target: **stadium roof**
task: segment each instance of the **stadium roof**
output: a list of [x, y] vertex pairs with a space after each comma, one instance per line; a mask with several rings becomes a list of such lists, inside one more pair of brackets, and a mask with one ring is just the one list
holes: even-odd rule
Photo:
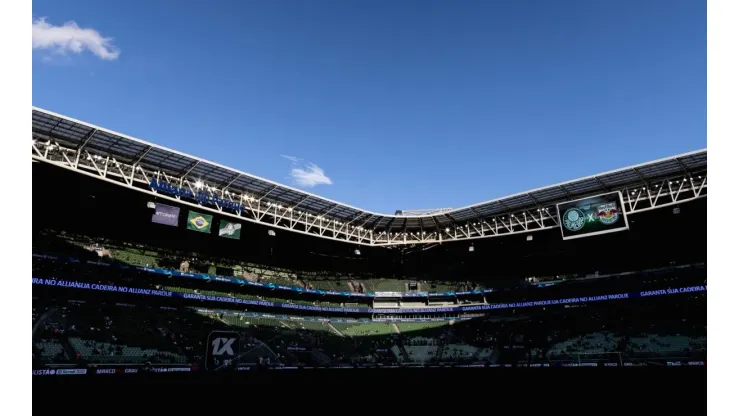
[[[32, 112], [32, 128], [34, 141], [33, 158], [43, 161], [51, 161], [46, 150], [42, 152], [40, 146], [56, 146], [70, 152], [100, 158], [107, 161], [112, 160], [129, 167], [133, 173], [138, 169], [163, 175], [169, 178], [184, 179], [205, 184], [209, 187], [239, 195], [248, 195], [255, 200], [285, 207], [341, 224], [387, 235], [437, 231], [451, 235], [450, 230], [473, 223], [479, 225], [487, 219], [523, 214], [525, 230], [528, 219], [526, 212], [540, 212], [560, 202], [617, 190], [624, 192], [631, 187], [650, 186], [672, 179], [706, 175], [707, 161], [706, 149], [674, 156], [487, 201], [464, 207], [423, 215], [396, 215], [377, 213], [351, 206], [244, 172], [131, 137], [45, 110], [33, 107]], [[77, 163], [72, 163], [66, 155], [66, 160], [77, 169]], [[706, 189], [704, 178], [702, 188]]]

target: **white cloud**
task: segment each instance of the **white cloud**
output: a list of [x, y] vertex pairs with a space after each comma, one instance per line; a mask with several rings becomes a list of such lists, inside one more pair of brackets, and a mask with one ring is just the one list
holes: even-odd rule
[[310, 162], [306, 163], [303, 160], [293, 156], [285, 155], [280, 156], [290, 161], [291, 161], [292, 167], [290, 172], [290, 176], [293, 180], [295, 184], [301, 187], [313, 187], [317, 185], [329, 185], [333, 184], [332, 180], [325, 174], [324, 170], [315, 164]]
[[120, 49], [113, 44], [113, 39], [104, 37], [96, 30], [89, 28], [80, 28], [75, 21], [66, 22], [61, 26], [55, 26], [48, 23], [44, 17], [42, 17], [32, 22], [32, 37], [33, 49], [51, 50], [56, 53], [63, 54], [70, 52], [80, 54], [86, 49], [101, 59], [106, 60], [117, 60], [120, 54]]
[[285, 155], [279, 155], [282, 157], [289, 160], [294, 163], [298, 163], [299, 161], [299, 159], [293, 156]]

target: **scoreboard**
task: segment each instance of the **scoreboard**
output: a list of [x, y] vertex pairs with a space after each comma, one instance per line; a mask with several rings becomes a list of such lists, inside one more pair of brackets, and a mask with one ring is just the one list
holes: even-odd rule
[[625, 213], [622, 195], [619, 191], [557, 204], [557, 210], [560, 221], [562, 238], [566, 240], [628, 230], [629, 226]]

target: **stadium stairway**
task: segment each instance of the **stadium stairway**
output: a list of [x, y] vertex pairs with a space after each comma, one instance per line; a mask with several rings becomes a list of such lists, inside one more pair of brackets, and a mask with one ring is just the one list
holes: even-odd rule
[[[403, 358], [404, 363], [405, 362], [409, 362], [411, 361], [407, 351], [404, 346], [403, 337], [397, 337], [395, 341], [398, 348], [400, 354]], [[398, 331], [398, 327], [394, 324], [394, 325]]]
[[446, 348], [446, 344], [443, 344], [439, 346], [436, 352], [435, 362], [439, 363], [440, 362], [441, 362]]
[[[32, 329], [32, 338], [36, 338], [37, 334], [41, 332], [41, 329], [47, 321], [59, 313], [59, 309], [55, 308], [51, 308], [36, 319]], [[72, 360], [76, 357], [76, 351], [72, 347], [68, 340], [68, 335], [64, 332], [62, 332], [57, 340], [61, 346], [66, 356], [67, 357]]]
[[342, 337], [346, 336], [345, 335], [335, 327], [333, 326], [331, 322], [328, 322], [328, 325], [331, 330], [339, 336]]
[[324, 352], [314, 348], [311, 352], [312, 354], [312, 358], [320, 365], [325, 366], [323, 365], [328, 365], [331, 363], [332, 359], [325, 353]]
[[64, 351], [68, 357], [73, 360], [75, 359], [77, 352], [72, 346], [69, 341], [68, 336], [66, 333], [61, 336], [59, 340], [61, 345], [62, 345]]
[[444, 358], [445, 354], [448, 350], [448, 345], [452, 339], [459, 339], [454, 333], [448, 329], [445, 329], [444, 332], [445, 338], [444, 340], [437, 350], [436, 357], [436, 362], [442, 362]]

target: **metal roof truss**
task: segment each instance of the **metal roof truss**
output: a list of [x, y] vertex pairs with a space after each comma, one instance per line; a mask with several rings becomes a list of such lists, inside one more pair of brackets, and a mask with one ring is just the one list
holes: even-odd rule
[[[33, 109], [32, 160], [52, 164], [119, 185], [222, 215], [286, 230], [359, 245], [386, 246], [441, 243], [531, 232], [559, 227], [555, 207], [558, 203], [613, 191], [622, 191], [628, 215], [704, 197], [707, 192], [707, 150], [695, 152], [568, 182], [445, 212], [411, 216], [379, 214], [355, 208], [190, 156], [131, 138], [45, 111]], [[212, 204], [155, 191], [149, 186], [152, 179], [225, 201], [243, 204], [244, 210], [227, 210], [218, 202]]]

